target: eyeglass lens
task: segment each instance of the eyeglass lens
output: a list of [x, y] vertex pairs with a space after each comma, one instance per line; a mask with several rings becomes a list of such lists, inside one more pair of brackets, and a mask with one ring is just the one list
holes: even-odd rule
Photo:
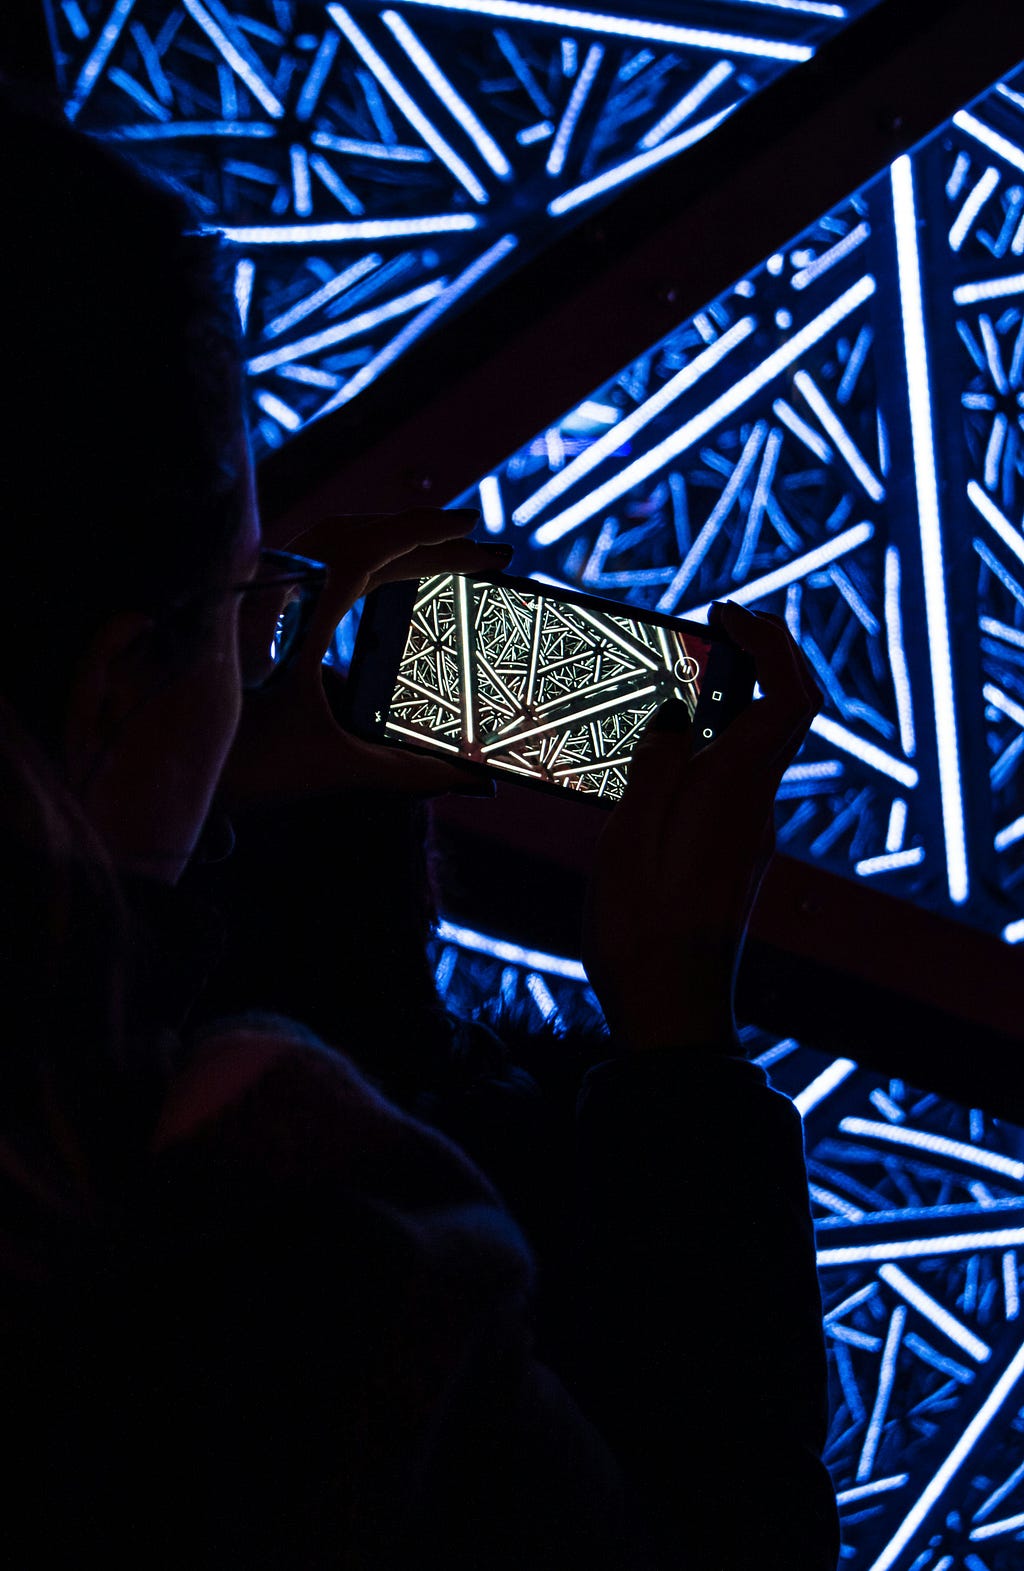
[[310, 586], [301, 582], [251, 586], [242, 597], [239, 622], [239, 645], [243, 687], [256, 688], [263, 686], [278, 669], [286, 663], [304, 627], [306, 610], [310, 595]]

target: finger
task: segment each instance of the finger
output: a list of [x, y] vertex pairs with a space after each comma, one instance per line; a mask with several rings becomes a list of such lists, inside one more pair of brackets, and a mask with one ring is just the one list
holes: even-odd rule
[[[444, 542], [459, 542], [480, 520], [476, 509], [421, 509], [389, 515], [383, 514], [328, 520], [303, 536], [301, 543], [327, 563], [331, 570], [297, 660], [308, 670], [321, 662], [344, 615], [367, 590], [375, 574], [424, 547], [439, 547]], [[415, 569], [395, 572], [394, 577], [418, 577]]]
[[724, 603], [717, 620], [735, 644], [754, 657], [756, 677], [765, 700], [775, 710], [793, 717], [806, 712], [809, 721], [821, 706], [821, 694], [809, 673], [809, 668], [784, 621], [773, 616], [755, 613], [731, 603]]
[[758, 617], [786, 630], [798, 672], [804, 684], [809, 700], [820, 709], [824, 700], [814, 672], [798, 640], [791, 633], [784, 619], [773, 613], [761, 611], [756, 613]]
[[372, 590], [382, 584], [398, 580], [423, 577], [442, 572], [472, 573], [499, 572], [510, 563], [513, 553], [512, 546], [467, 540], [455, 540], [436, 545], [420, 546], [386, 564], [371, 575], [368, 582], [368, 589]]
[[293, 542], [294, 547], [302, 547], [303, 553], [323, 561], [339, 575], [353, 571], [371, 572], [417, 547], [465, 537], [479, 523], [480, 515], [477, 509], [417, 508], [389, 514], [342, 515], [322, 521]]
[[672, 801], [689, 758], [692, 738], [692, 721], [687, 705], [680, 699], [670, 699], [655, 712], [641, 736], [630, 758], [626, 788], [619, 809], [620, 814], [649, 816], [665, 809]]

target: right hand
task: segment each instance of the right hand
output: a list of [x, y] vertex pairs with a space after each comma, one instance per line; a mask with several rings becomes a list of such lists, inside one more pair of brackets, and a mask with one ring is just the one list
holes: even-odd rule
[[804, 658], [782, 619], [727, 603], [712, 609], [712, 619], [753, 658], [762, 695], [706, 748], [691, 756], [692, 729], [682, 702], [662, 707], [641, 739], [631, 761], [627, 790], [603, 830], [595, 858], [584, 921], [583, 960], [614, 1037], [626, 1050], [717, 1045], [728, 1051], [734, 1042], [733, 990], [744, 934], [760, 882], [773, 848], [773, 803], [782, 775], [799, 749], [823, 700]]

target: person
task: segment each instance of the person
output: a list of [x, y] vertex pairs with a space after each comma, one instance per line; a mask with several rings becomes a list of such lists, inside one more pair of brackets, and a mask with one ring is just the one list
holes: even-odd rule
[[[0, 1223], [9, 1447], [0, 1537], [9, 1566], [282, 1567], [518, 1571], [562, 1567], [828, 1570], [838, 1555], [835, 1503], [820, 1455], [825, 1421], [824, 1356], [799, 1117], [737, 1049], [731, 995], [744, 930], [767, 853], [774, 791], [820, 700], [783, 623], [733, 606], [716, 610], [724, 630], [754, 656], [763, 696], [711, 747], [691, 758], [686, 718], [669, 706], [648, 729], [596, 856], [582, 950], [617, 1049], [584, 1080], [553, 1368], [537, 1357], [533, 1255], [491, 1181], [448, 1137], [386, 1098], [345, 1052], [292, 1020], [256, 1015], [192, 1024], [209, 954], [182, 892], [185, 869], [216, 854], [213, 802], [435, 793], [467, 784], [455, 767], [367, 745], [339, 729], [321, 675], [321, 658], [343, 609], [376, 582], [437, 569], [494, 569], [495, 553], [469, 539], [474, 515], [438, 510], [324, 521], [288, 560], [263, 551], [244, 424], [234, 318], [220, 247], [177, 194], [8, 93], [2, 105], [11, 240], [0, 259], [19, 394], [2, 426], [8, 596], [0, 632], [0, 838], [6, 1050], [0, 1061]], [[268, 660], [267, 614], [286, 594], [314, 608], [286, 669]]]

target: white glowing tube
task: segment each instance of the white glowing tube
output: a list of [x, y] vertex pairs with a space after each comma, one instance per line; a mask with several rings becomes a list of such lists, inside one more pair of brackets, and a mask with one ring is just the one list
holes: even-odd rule
[[906, 1308], [901, 1305], [892, 1312], [880, 1366], [878, 1383], [875, 1398], [856, 1473], [857, 1482], [863, 1482], [868, 1478], [872, 1470], [895, 1378], [897, 1357], [907, 1314]]
[[83, 65], [71, 94], [65, 106], [65, 113], [69, 120], [74, 120], [103, 69], [122, 31], [136, 0], [117, 0], [105, 24], [95, 45]]
[[442, 920], [438, 925], [438, 937], [443, 941], [474, 952], [487, 954], [508, 964], [520, 966], [536, 972], [564, 977], [583, 982], [587, 981], [586, 972], [580, 962], [530, 949]]
[[859, 759], [870, 767], [889, 776], [907, 789], [914, 789], [918, 783], [918, 775], [916, 770], [901, 760], [896, 759], [874, 744], [865, 741], [843, 726], [825, 716], [818, 714], [812, 723], [811, 729], [831, 744]]
[[959, 251], [981, 209], [999, 184], [1000, 172], [993, 167], [989, 167], [975, 185], [965, 200], [949, 232], [948, 241], [951, 250], [955, 252]]
[[493, 474], [483, 478], [479, 484], [479, 492], [482, 515], [485, 528], [489, 533], [500, 534], [504, 528], [504, 513], [498, 476]]
[[736, 105], [730, 105], [654, 148], [610, 168], [595, 178], [561, 193], [549, 203], [547, 210], [550, 217], [558, 217], [627, 181], [633, 179], [699, 142], [718, 126], [732, 112]]
[[992, 1356], [990, 1347], [953, 1316], [935, 1298], [916, 1283], [899, 1267], [886, 1263], [879, 1270], [879, 1277], [972, 1358], [979, 1363], [985, 1362]]
[[328, 13], [405, 117], [432, 150], [477, 203], [484, 204], [489, 201], [489, 194], [469, 167], [439, 132], [402, 85], [362, 30], [341, 4], [333, 3], [327, 6]]
[[593, 44], [588, 51], [584, 65], [577, 78], [564, 113], [555, 134], [546, 163], [546, 172], [553, 176], [560, 175], [564, 167], [571, 139], [603, 58], [604, 50], [600, 44]]
[[832, 1092], [855, 1072], [858, 1066], [854, 1061], [844, 1058], [838, 1058], [793, 1098], [793, 1104], [803, 1118], [814, 1108], [821, 1104]]
[[[517, 746], [524, 740], [548, 733], [565, 723], [563, 717], [538, 726], [504, 736], [485, 746], [482, 751], [485, 756], [507, 747]], [[571, 717], [574, 722], [581, 721], [600, 713], [605, 713], [621, 704], [621, 695], [616, 695], [612, 699], [576, 712]], [[636, 702], [657, 692], [657, 686], [653, 684], [636, 690], [629, 695], [632, 701]]]
[[611, 16], [560, 6], [530, 3], [525, 0], [406, 0], [407, 4], [423, 5], [439, 9], [579, 31], [715, 51], [726, 54], [751, 56], [800, 63], [813, 57], [812, 47], [624, 17]]
[[1024, 150], [995, 131], [968, 111], [962, 111], [953, 116], [953, 124], [999, 156], [1019, 169], [1024, 170]]
[[641, 139], [638, 145], [642, 151], [647, 151], [657, 146], [673, 131], [687, 119], [734, 73], [735, 68], [730, 61], [720, 61], [705, 74]]
[[924, 847], [915, 847], [895, 851], [858, 861], [855, 865], [855, 872], [858, 876], [866, 877], [907, 868], [922, 863], [925, 857]]
[[[782, 588], [807, 576], [859, 547], [873, 537], [874, 527], [870, 522], [864, 522], [838, 535], [832, 540], [795, 559], [784, 566], [753, 580], [730, 592], [728, 598], [735, 603], [743, 605], [762, 599]], [[703, 620], [707, 616], [709, 604], [686, 610], [687, 616]]]
[[440, 100], [466, 132], [494, 173], [504, 180], [512, 177], [512, 168], [501, 149], [465, 100], [457, 91], [399, 13], [389, 10], [381, 13], [381, 19], [390, 30], [408, 55], [413, 64]]
[[268, 391], [261, 390], [256, 393], [256, 401], [260, 408], [278, 422], [289, 431], [295, 431], [301, 426], [302, 420], [298, 413], [282, 400]]
[[381, 323], [408, 312], [437, 297], [444, 289], [443, 281], [435, 281], [319, 332], [285, 344], [256, 356], [248, 362], [247, 369], [250, 374], [260, 374], [294, 360], [304, 359], [309, 355], [369, 331]]
[[866, 222], [862, 222], [831, 248], [795, 273], [791, 279], [791, 287], [798, 291], [803, 290], [859, 247], [870, 237], [870, 227]]
[[943, 1494], [986, 1430], [1010, 1396], [1024, 1372], [1024, 1345], [1017, 1352], [989, 1394], [918, 1498], [894, 1535], [870, 1567], [868, 1571], [890, 1571]]
[[958, 305], [967, 306], [1024, 292], [1024, 273], [994, 280], [958, 286], [953, 293], [954, 302]]
[[[272, 118], [279, 119], [284, 115], [284, 107], [265, 78], [261, 63], [221, 6], [212, 3], [205, 5], [198, 0], [182, 0], [184, 7], [207, 35], [224, 60], [241, 79]], [[221, 11], [221, 21], [214, 18], [213, 11]]]
[[885, 488], [875, 476], [846, 429], [808, 373], [799, 370], [794, 377], [794, 383], [853, 473], [873, 502], [879, 503], [885, 499]]
[[968, 497], [978, 511], [1011, 552], [1024, 564], [1024, 537], [1015, 528], [991, 499], [977, 481], [971, 480], [967, 486]]
[[478, 219], [470, 214], [451, 214], [424, 218], [342, 221], [319, 224], [240, 226], [224, 226], [221, 230], [227, 240], [243, 245], [328, 244], [353, 240], [377, 240], [473, 230], [478, 227]]
[[913, 454], [924, 573], [925, 599], [939, 763], [940, 784], [949, 894], [954, 903], [961, 904], [969, 897], [969, 880], [955, 701], [931, 399], [927, 338], [925, 333], [913, 169], [910, 157], [905, 155], [892, 164], [891, 180]]
[[989, 1249], [996, 1251], [1012, 1248], [1024, 1243], [1024, 1228], [1007, 1228], [942, 1235], [912, 1239], [891, 1240], [868, 1244], [823, 1247], [817, 1251], [817, 1264], [822, 1268], [905, 1259], [921, 1259], [959, 1253], [971, 1253]]
[[755, 330], [756, 320], [748, 316], [739, 320], [711, 345], [697, 355], [654, 394], [595, 441], [567, 465], [558, 471], [535, 492], [515, 509], [512, 520], [518, 525], [526, 525], [545, 508], [552, 499], [568, 490], [608, 456], [629, 441], [672, 402], [699, 381]]
[[1020, 1181], [1024, 1180], [1024, 1163], [964, 1142], [922, 1131], [894, 1126], [854, 1117], [842, 1119], [840, 1126], [841, 1132], [879, 1140], [932, 1153]]
[[912, 692], [903, 639], [902, 618], [900, 599], [901, 579], [901, 562], [897, 546], [889, 546], [886, 550], [884, 572], [885, 619], [887, 648], [896, 700], [901, 745], [907, 758], [912, 758], [916, 750], [916, 735], [914, 723]]
[[867, 274], [765, 360], [704, 409], [642, 456], [626, 466], [615, 476], [575, 504], [540, 527], [533, 538], [537, 545], [552, 544], [686, 451], [786, 370], [837, 325], [875, 293], [875, 279]]
[[235, 272], [234, 285], [234, 294], [242, 332], [246, 332], [256, 265], [250, 260], [244, 259], [238, 262]]
[[389, 343], [340, 388], [338, 392], [317, 414], [318, 418], [347, 403], [380, 375], [459, 298], [473, 288], [477, 282], [515, 248], [518, 242], [515, 236], [505, 234], [444, 288], [442, 292], [419, 312]]

